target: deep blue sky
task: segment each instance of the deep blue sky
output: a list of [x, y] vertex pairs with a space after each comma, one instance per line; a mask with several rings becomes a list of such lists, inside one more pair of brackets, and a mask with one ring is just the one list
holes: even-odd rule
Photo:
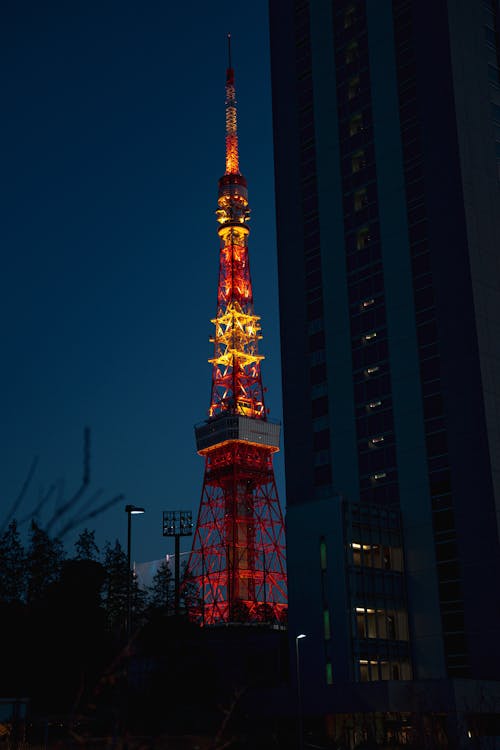
[[[1, 341], [0, 492], [4, 516], [19, 491], [35, 455], [40, 460], [18, 517], [27, 515], [50, 484], [64, 482], [64, 499], [77, 490], [82, 477], [83, 427], [91, 427], [91, 483], [86, 498], [102, 488], [101, 503], [123, 492], [125, 500], [85, 525], [95, 529], [98, 545], [117, 538], [126, 546], [125, 501], [145, 506], [148, 514], [134, 520], [132, 557], [138, 561], [154, 560], [173, 550], [172, 540], [162, 538], [162, 510], [182, 508], [198, 509], [205, 463], [195, 452], [193, 425], [206, 417], [210, 393], [211, 319], [215, 313], [219, 247], [215, 217], [218, 179], [224, 170], [224, 93], [227, 31], [232, 34], [238, 105], [241, 168], [248, 180], [252, 213], [250, 255], [256, 312], [262, 316], [263, 377], [272, 418], [281, 419], [281, 403], [267, 0], [171, 3], [164, 0], [31, 0], [3, 1], [0, 12], [0, 65], [2, 81], [0, 234], [1, 238], [0, 311]], [[284, 511], [283, 456], [275, 457], [276, 478]], [[46, 523], [58, 501], [55, 497], [38, 520]], [[81, 527], [64, 538], [68, 552]], [[85, 503], [80, 503], [76, 514], [85, 513]]]

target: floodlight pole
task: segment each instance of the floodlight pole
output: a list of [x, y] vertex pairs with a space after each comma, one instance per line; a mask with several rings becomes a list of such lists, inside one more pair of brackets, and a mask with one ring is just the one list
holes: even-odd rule
[[180, 534], [176, 532], [175, 537], [175, 583], [174, 606], [175, 616], [178, 617], [180, 612]]
[[127, 511], [128, 520], [127, 521], [127, 607], [126, 630], [127, 642], [129, 641], [131, 632], [131, 512]]
[[192, 535], [193, 524], [192, 519], [192, 513], [189, 511], [163, 511], [163, 536], [173, 536], [175, 539], [175, 558], [174, 581], [175, 588], [174, 597], [174, 607], [176, 618], [180, 613], [180, 537]]
[[131, 595], [131, 577], [132, 573], [131, 568], [131, 515], [142, 514], [145, 512], [144, 508], [132, 505], [126, 505], [125, 510], [128, 516], [127, 523], [127, 606], [126, 629], [126, 633], [127, 643], [130, 639], [131, 633], [131, 620], [132, 616]]

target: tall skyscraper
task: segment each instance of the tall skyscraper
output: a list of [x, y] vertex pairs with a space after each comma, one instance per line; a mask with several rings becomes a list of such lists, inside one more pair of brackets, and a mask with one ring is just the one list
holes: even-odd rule
[[325, 707], [337, 684], [389, 681], [499, 680], [500, 672], [500, 169], [500, 16], [498, 0], [270, 0], [270, 12], [280, 311], [281, 320], [290, 630], [313, 635], [301, 642], [306, 682], [324, 685]]

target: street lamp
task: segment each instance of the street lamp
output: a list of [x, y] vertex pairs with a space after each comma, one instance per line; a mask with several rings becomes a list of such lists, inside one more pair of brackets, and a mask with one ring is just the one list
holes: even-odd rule
[[163, 511], [163, 536], [175, 536], [175, 615], [178, 616], [180, 608], [180, 536], [191, 536], [193, 532], [192, 511]]
[[299, 750], [303, 750], [303, 737], [302, 714], [302, 703], [301, 694], [300, 673], [299, 648], [299, 641], [307, 637], [305, 633], [299, 633], [295, 639], [296, 661], [297, 698], [297, 714], [298, 718], [297, 722], [298, 730], [298, 744]]
[[144, 508], [128, 504], [125, 508], [128, 517], [127, 540], [127, 613], [126, 628], [127, 642], [130, 638], [131, 632], [131, 515], [143, 514], [146, 510]]

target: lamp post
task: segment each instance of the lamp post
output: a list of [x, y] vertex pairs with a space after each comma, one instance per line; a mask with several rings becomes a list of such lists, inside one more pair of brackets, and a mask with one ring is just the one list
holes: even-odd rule
[[125, 508], [128, 517], [127, 534], [127, 609], [126, 630], [127, 642], [130, 638], [131, 632], [131, 515], [142, 514], [146, 511], [144, 508], [128, 504]]
[[180, 536], [191, 536], [193, 532], [192, 511], [163, 511], [163, 536], [175, 536], [175, 615], [178, 616], [180, 609]]
[[297, 716], [298, 738], [298, 746], [299, 750], [303, 750], [303, 731], [302, 708], [301, 688], [300, 677], [299, 643], [300, 640], [308, 637], [303, 633], [299, 633], [295, 639], [296, 661], [297, 698]]

